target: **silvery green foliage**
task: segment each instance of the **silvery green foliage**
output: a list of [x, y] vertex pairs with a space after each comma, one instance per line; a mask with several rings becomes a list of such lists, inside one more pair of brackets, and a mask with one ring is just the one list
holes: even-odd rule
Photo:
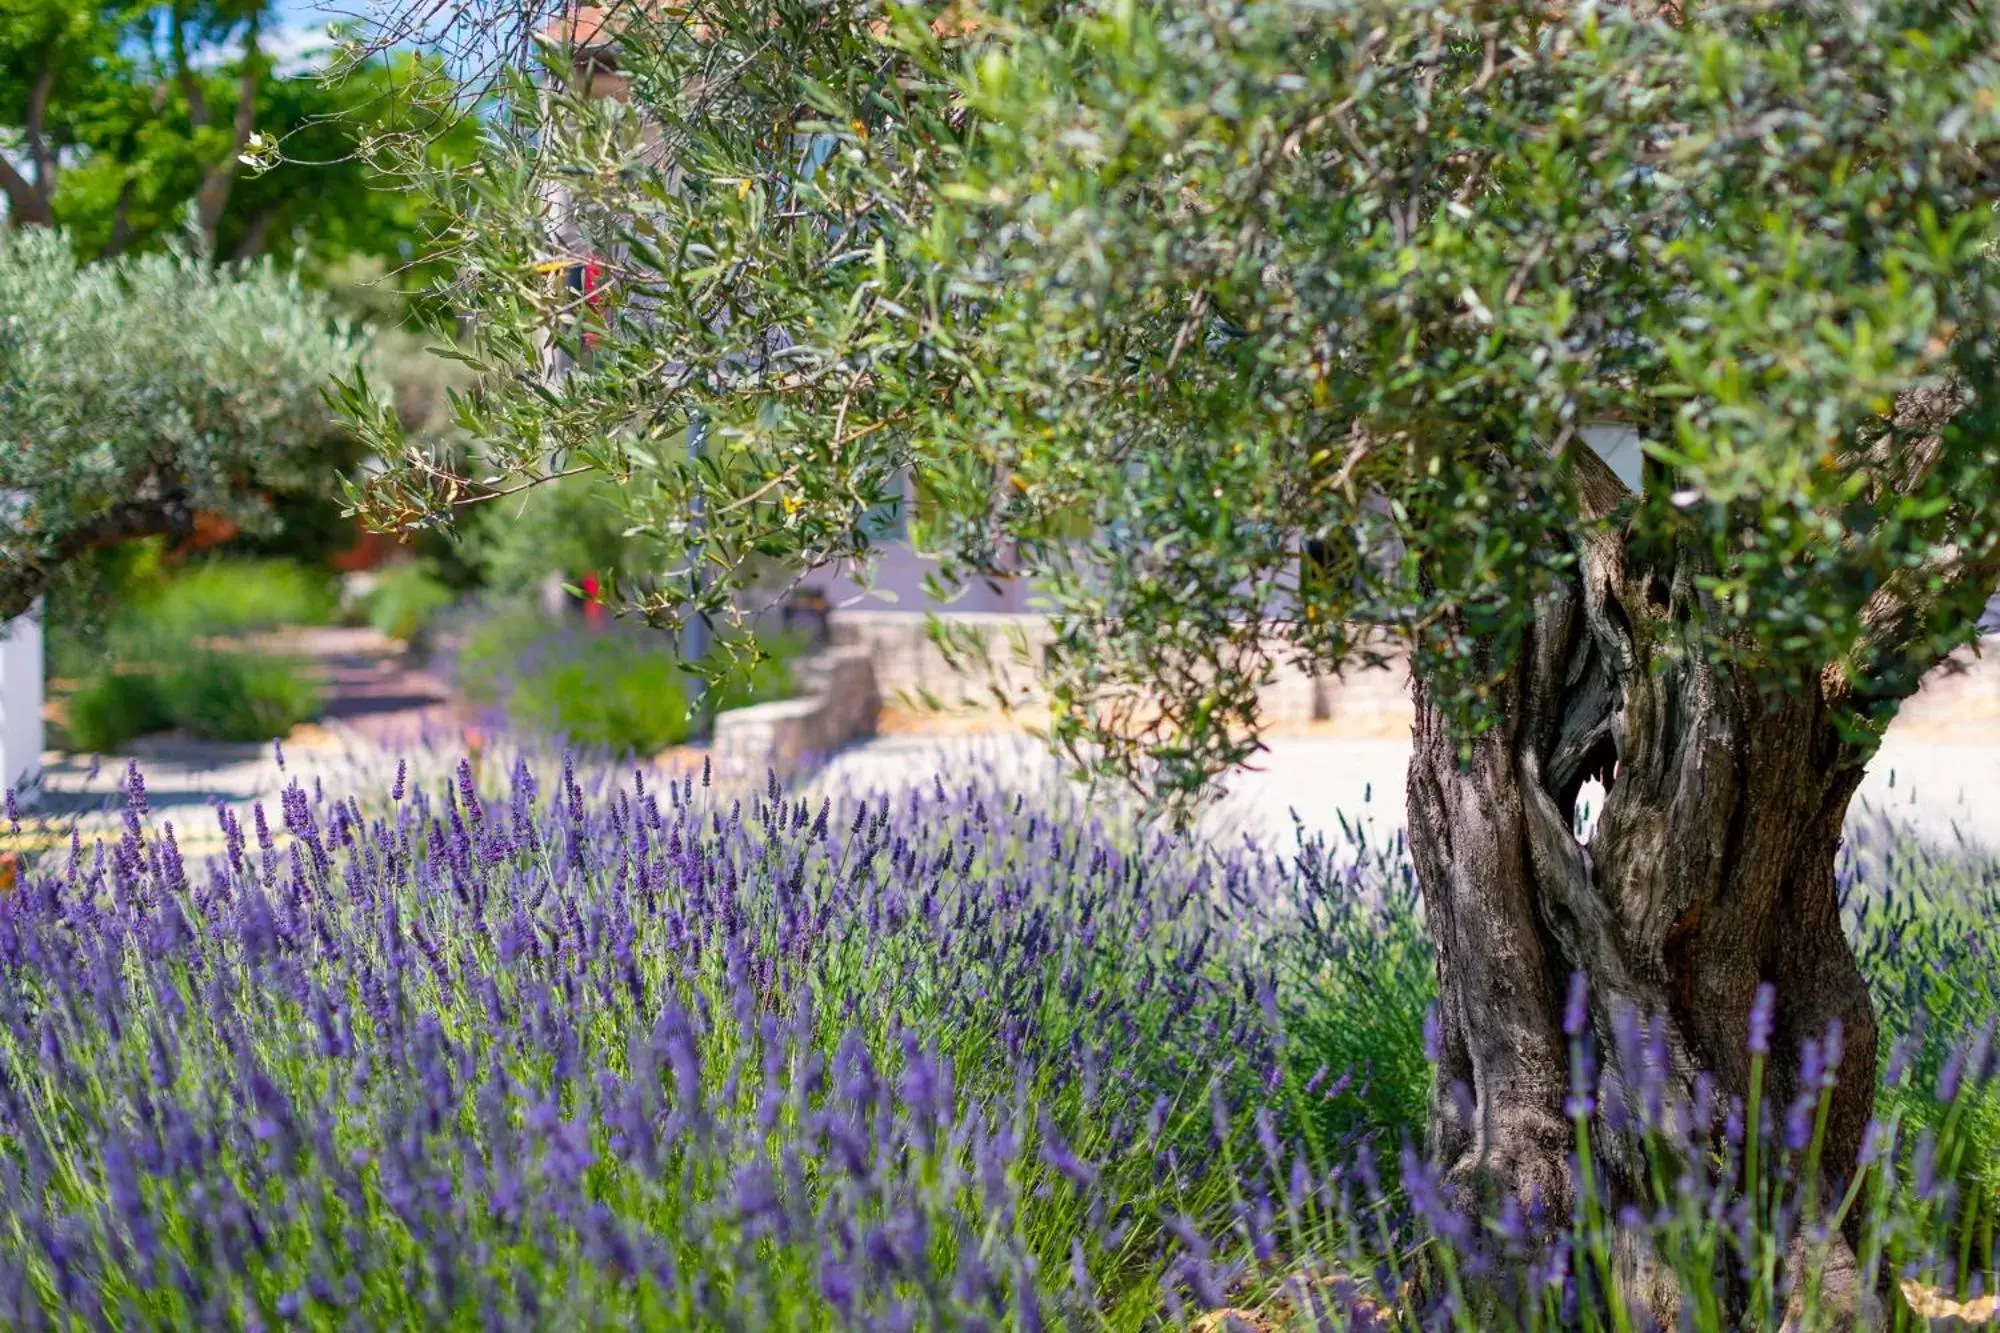
[[[1657, 570], [1641, 603], [1617, 608], [1646, 644], [1728, 657], [1778, 686], [1824, 688], [1862, 731], [1879, 727], [1922, 670], [1965, 636], [2000, 571], [1991, 383], [2000, 306], [1987, 262], [2000, 143], [2000, 14], [1989, 0], [1649, 6], [1424, 0], [1187, 0], [953, 11], [785, 0], [711, 0], [669, 13], [629, 9], [618, 56], [633, 95], [621, 106], [518, 83], [478, 175], [443, 178], [468, 255], [459, 292], [480, 314], [466, 421], [488, 448], [478, 470], [453, 476], [358, 399], [355, 412], [391, 464], [357, 494], [367, 515], [391, 528], [438, 523], [456, 506], [582, 469], [628, 482], [632, 514], [670, 553], [645, 609], [664, 617], [720, 608], [776, 561], [804, 567], [866, 554], [865, 515], [915, 473], [919, 539], [943, 556], [946, 583], [1013, 574], [1045, 587], [1064, 624], [1052, 661], [1060, 733], [1113, 765], [1190, 786], [1255, 749], [1257, 684], [1285, 659], [1329, 668], [1367, 655], [1371, 623], [1401, 636], [1438, 702], [1476, 728], [1548, 591], [1618, 570]], [[1645, 484], [1635, 496], [1593, 462], [1586, 427], [1626, 421], [1646, 440]], [[603, 286], [589, 302], [548, 272], [550, 257], [600, 259]], [[681, 435], [695, 416], [708, 422], [708, 456], [685, 463]]]
[[214, 513], [251, 528], [263, 521], [269, 494], [325, 485], [323, 454], [337, 431], [322, 390], [330, 378], [351, 368], [361, 344], [325, 301], [267, 263], [221, 268], [188, 253], [151, 254], [92, 265], [78, 264], [64, 235], [47, 228], [0, 234], [0, 491], [16, 494], [18, 510], [0, 532], [0, 618], [28, 604], [65, 560], [102, 544], [148, 535], [185, 535], [197, 513]]

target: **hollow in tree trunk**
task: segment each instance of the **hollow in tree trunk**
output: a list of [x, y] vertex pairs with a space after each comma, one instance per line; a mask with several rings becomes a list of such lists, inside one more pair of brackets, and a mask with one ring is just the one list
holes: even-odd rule
[[[1838, 1020], [1845, 1033], [1822, 1157], [1829, 1176], [1852, 1173], [1873, 1103], [1877, 1040], [1872, 1002], [1838, 919], [1834, 868], [1843, 819], [1867, 754], [1844, 736], [1817, 679], [1773, 696], [1731, 665], [1670, 652], [1665, 627], [1701, 612], [1688, 571], [1628, 570], [1623, 544], [1610, 535], [1588, 538], [1571, 585], [1548, 601], [1519, 655], [1500, 676], [1496, 726], [1463, 748], [1430, 684], [1419, 676], [1408, 801], [1411, 842], [1438, 959], [1440, 1052], [1431, 1146], [1455, 1182], [1487, 1201], [1509, 1194], [1561, 1225], [1575, 1200], [1564, 1009], [1570, 976], [1586, 975], [1607, 1095], [1623, 1077], [1610, 1027], [1621, 1006], [1666, 1020], [1670, 1077], [1684, 1083], [1705, 1069], [1725, 1096], [1749, 1092], [1749, 1015], [1760, 983], [1771, 983], [1776, 999], [1766, 1094], [1780, 1107], [1795, 1095], [1802, 1047]], [[1608, 1134], [1607, 1183], [1615, 1196], [1638, 1199], [1640, 1164]], [[1574, 834], [1578, 792], [1593, 774], [1607, 782], [1606, 800], [1587, 847]], [[1851, 1251], [1829, 1260], [1827, 1298], [1853, 1302]]]

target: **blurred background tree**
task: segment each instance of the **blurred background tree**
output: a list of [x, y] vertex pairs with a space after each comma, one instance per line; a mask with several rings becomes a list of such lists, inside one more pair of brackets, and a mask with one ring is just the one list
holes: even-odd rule
[[[425, 224], [410, 193], [388, 188], [369, 158], [368, 143], [383, 133], [416, 136], [435, 157], [466, 154], [478, 130], [471, 121], [436, 114], [438, 86], [446, 77], [435, 61], [406, 51], [329, 68], [336, 41], [280, 25], [271, 0], [212, 0], [202, 3], [68, 3], [64, 0], [7, 0], [0, 12], [0, 123], [12, 132], [12, 152], [0, 158], [0, 178], [14, 223], [60, 225], [86, 260], [179, 242], [190, 226], [217, 262], [272, 254], [317, 280], [356, 256], [421, 267], [428, 254]], [[285, 164], [270, 172], [253, 169], [258, 150], [282, 149]]]
[[500, 594], [527, 594], [553, 572], [573, 581], [593, 572], [607, 590], [646, 573], [643, 531], [633, 534], [623, 491], [614, 481], [595, 477], [570, 487], [535, 488], [519, 496], [489, 505], [468, 518], [468, 539], [484, 584]]
[[[12, 239], [4, 255], [12, 307], [6, 345], [8, 433], [23, 445], [4, 467], [17, 487], [32, 487], [33, 534], [17, 533], [0, 571], [12, 606], [55, 580], [52, 616], [60, 647], [144, 590], [130, 582], [160, 559], [115, 549], [124, 536], [168, 536], [168, 556], [193, 545], [323, 566], [358, 537], [322, 481], [363, 461], [360, 442], [333, 423], [319, 395], [326, 376], [364, 356], [390, 405], [416, 433], [439, 439], [451, 428], [447, 389], [464, 378], [407, 325], [412, 294], [430, 287], [437, 251], [418, 196], [391, 187], [370, 156], [377, 135], [420, 142], [427, 162], [470, 156], [478, 124], [436, 111], [445, 74], [436, 60], [408, 51], [339, 63], [337, 33], [307, 31], [271, 0], [75, 4], [50, 0], [0, 2], [0, 173]], [[244, 359], [268, 341], [263, 365]], [[41, 228], [61, 242], [29, 240]]]
[[286, 499], [324, 494], [329, 467], [358, 462], [360, 446], [329, 412], [322, 390], [332, 376], [349, 371], [366, 350], [358, 334], [330, 303], [266, 260], [222, 270], [187, 252], [136, 254], [84, 266], [63, 232], [33, 227], [0, 233], [0, 434], [0, 492], [12, 496], [8, 523], [0, 529], [0, 621], [25, 613], [65, 564], [95, 551], [154, 536], [189, 542], [205, 520], [253, 532], [272, 528]]

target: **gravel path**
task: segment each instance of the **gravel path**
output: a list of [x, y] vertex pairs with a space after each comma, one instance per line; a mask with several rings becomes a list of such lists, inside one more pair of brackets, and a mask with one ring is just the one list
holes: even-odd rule
[[43, 783], [35, 814], [59, 823], [64, 835], [73, 820], [86, 832], [115, 825], [129, 764], [138, 762], [156, 820], [173, 821], [179, 834], [199, 846], [214, 837], [215, 821], [209, 809], [219, 802], [242, 807], [257, 799], [272, 803], [292, 777], [321, 777], [342, 791], [381, 768], [387, 781], [398, 751], [421, 752], [460, 744], [445, 685], [407, 662], [399, 646], [371, 629], [336, 627], [293, 632], [282, 640], [283, 651], [308, 661], [326, 689], [326, 707], [321, 724], [299, 728], [287, 742], [283, 765], [272, 745], [222, 745], [170, 735], [140, 738], [115, 757], [52, 752], [44, 756]]
[[[1254, 837], [1267, 846], [1289, 847], [1295, 838], [1293, 812], [1305, 829], [1337, 837], [1342, 815], [1366, 828], [1371, 844], [1393, 836], [1405, 826], [1405, 772], [1411, 747], [1405, 742], [1390, 740], [1277, 738], [1251, 771], [1238, 774], [1203, 823], [1214, 834]], [[2000, 745], [1989, 739], [1958, 745], [1925, 734], [1915, 739], [1891, 735], [1870, 768], [1856, 805], [1856, 818], [1879, 813], [1908, 824], [1924, 838], [1939, 842], [1967, 841], [2000, 851]], [[989, 771], [1012, 783], [1056, 781], [1061, 770], [1033, 739], [1021, 736], [934, 737], [908, 735], [881, 738], [838, 755], [818, 780], [867, 789], [892, 789], [928, 779], [935, 771], [950, 777]]]

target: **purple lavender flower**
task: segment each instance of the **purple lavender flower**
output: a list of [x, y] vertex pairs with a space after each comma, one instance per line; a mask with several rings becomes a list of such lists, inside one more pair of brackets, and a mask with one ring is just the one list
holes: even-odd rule
[[1996, 1024], [2000, 1024], [2000, 1017], [1988, 1017], [1975, 1033], [1967, 1051], [1964, 1077], [1973, 1084], [1982, 1084], [1993, 1076], [1992, 1062], [1996, 1033]]
[[1930, 1201], [1937, 1192], [1938, 1144], [1935, 1132], [1928, 1127], [1919, 1132], [1912, 1157], [1913, 1183], [1917, 1199], [1924, 1201]]
[[754, 1159], [738, 1170], [733, 1183], [734, 1201], [738, 1220], [748, 1234], [762, 1234], [776, 1229], [782, 1215], [775, 1180], [768, 1161]]
[[1957, 1099], [1967, 1067], [1967, 1049], [1961, 1045], [1954, 1045], [1942, 1066], [1935, 1090], [1937, 1101], [1949, 1103]]
[[1755, 1057], [1769, 1056], [1775, 1005], [1775, 989], [1769, 982], [1759, 984], [1749, 1013], [1748, 1030], [1748, 1052]]
[[1795, 1153], [1806, 1149], [1812, 1136], [1818, 1099], [1808, 1094], [1795, 1099], [1787, 1110], [1785, 1121], [1785, 1145], [1788, 1150]]
[[1893, 1148], [1895, 1136], [1893, 1129], [1877, 1120], [1871, 1119], [1865, 1129], [1856, 1164], [1865, 1169], [1884, 1159]]
[[1582, 972], [1575, 972], [1570, 979], [1562, 1024], [1565, 1035], [1573, 1040], [1583, 1035], [1588, 1019], [1588, 981]]
[[461, 759], [456, 770], [456, 778], [459, 795], [467, 817], [475, 823], [480, 822], [483, 816], [483, 809], [479, 800], [471, 764], [469, 759]]
[[856, 1284], [850, 1268], [830, 1251], [823, 1251], [818, 1268], [817, 1281], [818, 1290], [824, 1299], [845, 1317], [850, 1315], [854, 1308], [856, 1297]]
[[[41, 1067], [22, 1080], [0, 1054], [0, 1128], [21, 1136], [16, 1169], [0, 1161], [0, 1202], [32, 1228], [30, 1171], [60, 1168], [97, 1183], [101, 1212], [61, 1224], [76, 1285], [170, 1286], [179, 1257], [214, 1320], [296, 1294], [301, 1320], [368, 1324], [381, 1273], [396, 1272], [423, 1319], [535, 1326], [572, 1294], [494, 1272], [523, 1247], [565, 1257], [565, 1276], [614, 1317], [651, 1298], [700, 1322], [756, 1322], [773, 1263], [808, 1316], [863, 1328], [1064, 1322], [1133, 1295], [1193, 1315], [1293, 1270], [1349, 1274], [1343, 1290], [1297, 1282], [1300, 1319], [1319, 1319], [1364, 1287], [1442, 1327], [1464, 1312], [1397, 1287], [1378, 1250], [1442, 1242], [1482, 1288], [1580, 1326], [1604, 1295], [1531, 1207], [1478, 1222], [1421, 1152], [1377, 1175], [1375, 1102], [1403, 1103], [1407, 1063], [1322, 1066], [1276, 987], [1307, 942], [1297, 916], [1236, 910], [1289, 895], [1295, 872], [1151, 833], [1127, 847], [1108, 817], [941, 781], [908, 798], [807, 803], [783, 790], [702, 793], [691, 776], [646, 792], [573, 757], [551, 801], [512, 754], [492, 818], [399, 772], [392, 808], [299, 780], [284, 802], [290, 860], [188, 862], [194, 888], [163, 895], [177, 847], [163, 835], [43, 863], [50, 891], [0, 900], [0, 1046]], [[1668, 1210], [1622, 1216], [1636, 1234], [1689, 1224], [1724, 1226], [1744, 1128], [1707, 1079], [1683, 1099], [1667, 1070], [1666, 1028], [1632, 1015], [1613, 1025], [1623, 1084], [1604, 1080], [1605, 1111], [1673, 1136]], [[142, 1203], [170, 1206], [185, 1231], [154, 1230], [155, 1278], [137, 1272], [138, 1231], [123, 1221], [137, 1182]], [[1563, 1016], [1583, 1058], [1574, 1109], [1595, 1115], [1590, 1009], [1576, 980]], [[1340, 969], [1391, 967], [1358, 929], [1311, 950]], [[367, 1282], [346, 1286], [276, 1240], [307, 1231]], [[41, 1137], [24, 1098], [61, 1095], [79, 1118], [69, 1138]], [[1771, 1140], [1800, 1143], [1815, 1101], [1806, 1095], [1759, 1119]], [[1839, 1067], [1836, 1033], [1799, 1051], [1809, 1095]], [[1377, 873], [1335, 866], [1320, 881], [1329, 895], [1373, 892]], [[1935, 1149], [1926, 1187], [1949, 1199], [1952, 1158]], [[1774, 1225], [1795, 1236], [1813, 1223], [1782, 1201]], [[0, 1244], [0, 1323], [6, 1323], [11, 1254]], [[1863, 1160], [1885, 1161], [1893, 1146], [1876, 1136]], [[1393, 863], [1379, 882], [1416, 892]], [[1191, 1214], [1158, 1234], [1168, 1205]], [[1968, 1054], [1962, 1087], [1988, 1062]]]

